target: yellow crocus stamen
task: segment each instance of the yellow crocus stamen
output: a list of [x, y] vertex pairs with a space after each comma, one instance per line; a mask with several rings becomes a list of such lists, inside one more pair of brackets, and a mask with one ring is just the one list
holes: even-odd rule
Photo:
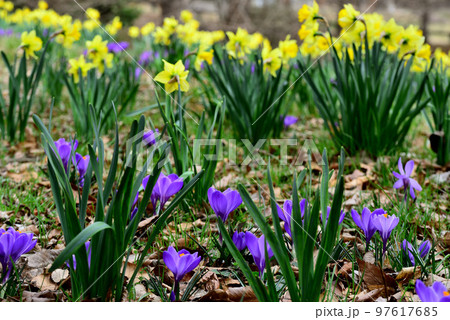
[[387, 212], [386, 214], [383, 214], [383, 215], [386, 219], [388, 216]]
[[186, 254], [182, 253], [179, 255], [181, 257], [185, 255]]
[[444, 291], [443, 294], [445, 296], [450, 296], [450, 293], [448, 291]]

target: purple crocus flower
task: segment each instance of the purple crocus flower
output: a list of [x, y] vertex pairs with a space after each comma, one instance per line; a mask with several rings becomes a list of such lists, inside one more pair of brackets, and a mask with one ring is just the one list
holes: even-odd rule
[[236, 230], [232, 237], [233, 242], [239, 251], [241, 251], [245, 249], [246, 248], [245, 233], [246, 232], [240, 232], [239, 234]]
[[13, 264], [15, 264], [22, 255], [28, 252], [36, 246], [37, 240], [33, 240], [33, 233], [21, 233], [20, 231], [16, 231], [12, 228], [10, 228], [6, 231], [0, 228], [0, 263], [2, 266], [2, 272], [0, 278], [3, 278], [3, 284], [8, 280], [13, 269]]
[[[166, 176], [161, 172], [160, 175], [152, 191], [151, 198], [152, 203], [154, 208], [156, 208], [156, 204], [159, 199], [160, 203], [160, 209], [163, 210], [164, 206], [168, 199], [180, 191], [183, 186], [183, 179], [178, 177], [176, 174], [170, 174]], [[143, 179], [143, 185], [145, 189], [148, 182], [149, 176]]]
[[139, 64], [144, 65], [149, 64], [153, 59], [153, 51], [149, 50], [151, 51], [143, 51], [140, 56], [139, 60]]
[[175, 287], [171, 294], [171, 301], [175, 301], [178, 297], [179, 293], [179, 283], [185, 275], [195, 269], [199, 264], [201, 259], [196, 251], [194, 254], [189, 253], [187, 250], [183, 249], [177, 252], [174, 247], [170, 246], [167, 251], [163, 251], [163, 260], [168, 268], [173, 274], [175, 278]]
[[422, 302], [450, 302], [450, 295], [449, 291], [444, 284], [438, 281], [434, 282], [431, 287], [427, 287], [422, 281], [418, 279], [415, 285], [416, 292]]
[[[331, 207], [328, 206], [327, 209], [327, 213], [326, 220], [324, 224], [324, 227], [326, 227], [328, 219], [329, 219], [330, 211], [331, 211]], [[341, 213], [338, 223], [340, 224], [342, 223], [345, 217], [345, 213], [342, 209], [341, 211]], [[323, 223], [323, 215], [322, 212], [320, 217]]]
[[[412, 265], [415, 266], [415, 261], [413, 253], [414, 249], [415, 250], [411, 243], [409, 243], [406, 239], [402, 241], [402, 249], [404, 253], [407, 253]], [[431, 243], [427, 240], [422, 242], [420, 246], [418, 251], [419, 255], [422, 259], [426, 257], [431, 248]]]
[[431, 249], [431, 244], [429, 240], [424, 240], [419, 247], [419, 254], [422, 259], [425, 258]]
[[247, 247], [252, 255], [255, 262], [259, 270], [260, 278], [262, 278], [266, 266], [265, 255], [265, 248], [266, 246], [269, 259], [273, 256], [273, 252], [269, 245], [265, 240], [264, 234], [259, 238], [250, 232], [245, 232], [245, 239]]
[[[88, 242], [85, 242], [85, 248], [88, 255], [88, 266], [90, 269], [91, 259], [91, 253], [92, 251], [90, 245], [90, 241], [86, 241]], [[76, 258], [74, 254], [73, 256], [73, 267], [75, 271], [76, 269]], [[67, 267], [71, 268], [68, 262], [66, 262]]]
[[415, 198], [414, 188], [418, 191], [422, 190], [421, 186], [419, 185], [417, 181], [410, 177], [412, 173], [414, 166], [414, 162], [412, 159], [405, 164], [405, 168], [403, 170], [402, 162], [400, 157], [398, 161], [398, 166], [400, 174], [396, 172], [392, 172], [394, 176], [398, 179], [393, 186], [395, 189], [404, 188], [405, 194], [405, 200], [406, 202], [408, 188], [412, 199], [416, 199]]
[[125, 50], [129, 47], [129, 43], [124, 41], [122, 42], [117, 43], [115, 42], [111, 42], [107, 44], [108, 51], [116, 54], [121, 52]]
[[412, 253], [414, 249], [411, 243], [409, 242], [406, 239], [402, 241], [402, 249], [405, 254], [408, 254], [408, 256], [413, 266], [415, 265], [415, 261], [413, 253]]
[[371, 212], [368, 208], [364, 207], [360, 216], [356, 210], [352, 209], [351, 212], [352, 217], [355, 223], [364, 233], [366, 240], [366, 247], [368, 248], [371, 239], [376, 232], [376, 228], [373, 223], [374, 216], [382, 215], [386, 213], [383, 209], [377, 209]]
[[79, 141], [75, 140], [71, 143], [67, 141], [63, 138], [58, 139], [60, 140], [55, 141], [55, 145], [57, 149], [59, 155], [61, 159], [66, 172], [68, 171], [68, 166], [70, 158], [71, 152], [72, 154], [72, 148], [74, 152], [77, 148], [78, 146], [78, 142]]
[[293, 125], [298, 122], [299, 118], [294, 116], [288, 115], [287, 115], [283, 117], [283, 122], [284, 128], [288, 128], [288, 127]]
[[383, 255], [386, 251], [387, 242], [390, 236], [393, 229], [397, 226], [399, 222], [399, 218], [394, 215], [390, 216], [386, 213], [386, 214], [374, 216], [373, 221], [373, 223], [375, 227], [379, 233], [382, 239], [383, 243]]
[[222, 219], [224, 223], [227, 219], [229, 214], [241, 205], [242, 201], [241, 197], [238, 191], [229, 189], [225, 190], [223, 193], [217, 190], [213, 187], [210, 187], [207, 194], [208, 195], [208, 199], [212, 209], [218, 217]]
[[140, 67], [136, 67], [135, 70], [135, 79], [138, 79], [140, 76], [142, 72], [142, 69]]
[[[292, 232], [291, 230], [293, 218], [292, 220], [292, 200], [286, 200], [283, 205], [283, 209], [281, 209], [277, 204], [278, 214], [279, 218], [284, 222], [284, 226], [285, 230], [292, 239]], [[306, 199], [302, 199], [299, 204], [302, 218], [303, 219], [305, 211], [306, 203], [307, 205]]]
[[252, 63], [251, 68], [251, 73], [254, 74], [256, 66], [255, 63]]
[[185, 70], [189, 70], [190, 64], [190, 59], [186, 59], [184, 64], [185, 68]]
[[144, 143], [148, 148], [156, 143], [156, 138], [157, 138], [159, 134], [159, 130], [157, 129], [154, 130], [156, 131], [150, 130], [144, 133], [143, 138]]
[[90, 157], [89, 155], [83, 156], [81, 154], [77, 153], [76, 152], [74, 164], [77, 168], [80, 178], [80, 186], [83, 187], [84, 185], [84, 179], [87, 169], [89, 165]]

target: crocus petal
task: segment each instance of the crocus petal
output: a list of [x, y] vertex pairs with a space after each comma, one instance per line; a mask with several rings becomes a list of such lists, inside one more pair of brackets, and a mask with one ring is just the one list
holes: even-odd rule
[[250, 232], [246, 232], [245, 235], [245, 239], [247, 246], [247, 247], [252, 255], [253, 255], [254, 252], [258, 252], [258, 239], [255, 235]]
[[399, 179], [403, 179], [403, 176], [398, 173], [394, 171], [392, 173], [395, 177], [395, 178]]
[[418, 191], [422, 191], [422, 189], [418, 182], [415, 180], [411, 178], [409, 179], [410, 183], [411, 187], [412, 187]]
[[[364, 230], [365, 230], [365, 226], [363, 224], [361, 218], [356, 210], [352, 209], [351, 211], [351, 215], [353, 220], [358, 227]], [[365, 207], [363, 210], [363, 215], [364, 213], [364, 209], [366, 209]]]
[[398, 168], [400, 172], [401, 175], [405, 175], [405, 173], [403, 169], [402, 161], [401, 160], [401, 156], [398, 160]]
[[415, 195], [413, 186], [411, 185], [410, 184], [410, 189], [409, 187], [411, 198], [414, 199], [415, 199]]
[[227, 209], [227, 214], [231, 213], [233, 211], [239, 207], [241, 205], [242, 201], [241, 197], [238, 191], [234, 190], [226, 190], [229, 192], [226, 192], [225, 196], [226, 196], [228, 204]]
[[411, 160], [407, 162], [405, 166], [405, 175], [409, 177], [410, 176], [411, 176], [414, 166], [414, 162], [415, 161]]
[[398, 180], [394, 183], [393, 188], [397, 189], [402, 188], [404, 187], [404, 183], [403, 180]]
[[420, 280], [416, 280], [415, 288], [417, 293], [419, 297], [422, 302], [436, 302], [436, 297], [433, 291], [429, 288]]

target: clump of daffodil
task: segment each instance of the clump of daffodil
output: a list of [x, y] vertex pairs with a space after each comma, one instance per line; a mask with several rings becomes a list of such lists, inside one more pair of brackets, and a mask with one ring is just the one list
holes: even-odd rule
[[[180, 40], [188, 46], [189, 46], [193, 45], [196, 41], [197, 31], [197, 27], [199, 26], [194, 25], [193, 27], [190, 22], [187, 24], [181, 24], [177, 25], [176, 30], [177, 35]], [[195, 20], [190, 20], [193, 21]]]
[[61, 24], [62, 30], [58, 32], [56, 39], [57, 42], [62, 43], [65, 48], [70, 48], [74, 42], [80, 39], [81, 35], [80, 31], [82, 27], [81, 21], [77, 20], [72, 24], [72, 17], [66, 15], [61, 18]]
[[178, 25], [178, 20], [173, 17], [165, 17], [163, 21], [163, 27], [169, 34], [173, 34], [175, 32], [176, 28]]
[[83, 23], [83, 26], [86, 30], [91, 31], [92, 31], [98, 27], [100, 26], [100, 12], [97, 10], [93, 8], [88, 8], [85, 13], [87, 20], [86, 19]]
[[9, 12], [13, 11], [14, 7], [14, 4], [10, 1], [2, 1], [0, 2], [1, 4], [0, 8], [1, 8], [7, 12]]
[[120, 29], [121, 31], [122, 27], [122, 22], [120, 21], [120, 17], [117, 17], [116, 15], [110, 24], [106, 25], [106, 27], [105, 28], [108, 33], [113, 36], [117, 34]]
[[402, 33], [403, 29], [401, 26], [397, 25], [394, 19], [390, 19], [389, 21], [384, 23], [381, 28], [382, 29], [381, 34], [381, 40], [380, 40], [383, 45], [387, 50], [390, 54], [397, 51], [399, 47], [399, 43], [397, 42], [398, 36]]
[[319, 26], [318, 19], [322, 19], [319, 15], [319, 8], [318, 4], [314, 1], [312, 6], [304, 5], [298, 12], [298, 20], [302, 23], [301, 27], [298, 32], [299, 39], [303, 41], [300, 51], [303, 53], [309, 54], [314, 49], [310, 47], [313, 46], [315, 42], [315, 36], [319, 30]]
[[128, 30], [128, 34], [131, 38], [135, 38], [139, 37], [140, 33], [140, 29], [136, 26], [130, 26]]
[[327, 52], [331, 45], [334, 41], [328, 36], [326, 36], [320, 33], [318, 33], [313, 36], [309, 36], [305, 39], [300, 47], [300, 52], [304, 55], [308, 55], [315, 58]]
[[70, 67], [68, 71], [69, 74], [73, 75], [74, 79], [74, 82], [77, 83], [79, 82], [79, 70], [81, 70], [81, 74], [83, 78], [87, 76], [87, 72], [95, 66], [91, 63], [86, 61], [84, 55], [82, 55], [77, 59], [73, 58], [69, 60], [69, 65]]
[[184, 92], [187, 92], [189, 89], [189, 84], [187, 78], [189, 71], [185, 70], [185, 66], [181, 60], [177, 61], [175, 65], [168, 62], [163, 59], [164, 65], [164, 70], [158, 73], [154, 80], [159, 82], [165, 84], [165, 91], [170, 94], [170, 93], [179, 89]]
[[145, 24], [141, 29], [140, 31], [143, 36], [146, 36], [152, 33], [155, 29], [155, 24], [151, 22], [146, 24]]
[[295, 40], [290, 40], [290, 35], [287, 35], [285, 40], [284, 41], [280, 41], [278, 46], [280, 50], [282, 59], [284, 63], [286, 63], [291, 59], [296, 57], [299, 49], [297, 44]]
[[21, 35], [21, 41], [20, 48], [22, 48], [23, 49], [25, 53], [27, 58], [33, 57], [34, 58], [38, 58], [35, 54], [35, 52], [40, 50], [42, 47], [42, 41], [37, 35], [36, 37], [36, 32], [37, 31], [33, 30], [29, 32], [23, 32]]
[[263, 66], [264, 71], [269, 71], [270, 74], [274, 77], [276, 77], [276, 73], [280, 68], [282, 63], [281, 56], [281, 52], [279, 48], [273, 49], [271, 47], [269, 42], [265, 40], [264, 45], [262, 52], [262, 56]]
[[160, 44], [169, 45], [171, 41], [170, 42], [170, 38], [171, 34], [168, 31], [161, 27], [157, 27], [155, 30], [154, 35], [154, 40], [156, 44]]
[[238, 28], [237, 33], [229, 32], [226, 33], [229, 39], [226, 45], [226, 49], [228, 53], [231, 57], [240, 59], [244, 57], [246, 54], [250, 53], [251, 49], [249, 46], [251, 39], [246, 29]]
[[100, 35], [96, 35], [93, 40], [86, 42], [87, 52], [87, 56], [93, 63], [102, 74], [106, 65], [108, 68], [112, 67], [112, 63], [113, 55], [112, 53], [108, 53], [107, 43], [106, 39], [104, 42]]

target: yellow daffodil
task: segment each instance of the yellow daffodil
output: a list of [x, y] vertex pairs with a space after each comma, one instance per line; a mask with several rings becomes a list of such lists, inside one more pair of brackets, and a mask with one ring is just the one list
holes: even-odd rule
[[170, 43], [170, 33], [167, 32], [164, 28], [158, 27], [157, 27], [154, 34], [155, 42], [156, 44], [160, 44], [169, 45]]
[[248, 47], [253, 50], [258, 48], [264, 40], [264, 36], [261, 33], [257, 32], [251, 35], [250, 34], [250, 39], [248, 43]]
[[248, 33], [245, 29], [238, 28], [237, 33], [229, 32], [226, 33], [229, 39], [228, 43], [226, 44], [226, 48], [229, 55], [235, 58], [243, 58], [246, 54], [250, 53], [249, 43], [251, 39]]
[[173, 17], [166, 17], [163, 21], [163, 28], [169, 33], [171, 34], [176, 31], [175, 30], [178, 24], [178, 21]]
[[165, 84], [165, 89], [167, 93], [170, 93], [177, 90], [179, 87], [181, 91], [185, 92], [189, 90], [189, 84], [187, 78], [189, 71], [185, 70], [185, 67], [182, 61], [180, 60], [174, 65], [168, 62], [163, 59], [164, 65], [164, 71], [162, 71], [153, 79], [159, 82]]
[[295, 40], [291, 40], [289, 34], [284, 41], [280, 41], [278, 46], [280, 50], [282, 59], [284, 63], [286, 63], [291, 59], [296, 57], [299, 49], [297, 44]]
[[88, 8], [85, 14], [87, 18], [93, 20], [97, 20], [97, 22], [100, 18], [100, 12], [97, 10], [93, 8]]
[[92, 61], [100, 71], [101, 72], [103, 72], [104, 67], [105, 59], [111, 59], [113, 58], [108, 56], [107, 41], [103, 41], [103, 40], [100, 35], [96, 35], [93, 40], [89, 41], [86, 42], [87, 52], [87, 54], [88, 58], [92, 60]]
[[282, 62], [281, 57], [281, 53], [280, 49], [276, 48], [277, 49], [269, 50], [271, 49], [267, 47], [262, 50], [262, 56], [264, 71], [269, 71], [272, 76], [276, 78], [276, 72], [281, 66]]
[[181, 11], [180, 18], [184, 23], [186, 23], [192, 20], [193, 19], [193, 15], [190, 11], [186, 10], [182, 10], [184, 11]]
[[315, 33], [318, 32], [319, 28], [319, 25], [317, 21], [314, 21], [310, 23], [306, 23], [302, 24], [302, 25], [298, 32], [298, 35], [301, 40], [303, 40], [309, 36], [314, 36]]
[[305, 4], [302, 7], [298, 12], [298, 18], [299, 22], [311, 22], [316, 18], [318, 17], [319, 8], [318, 4], [314, 0], [312, 7], [309, 6]]
[[192, 28], [187, 24], [185, 25], [178, 25], [176, 28], [176, 32], [178, 36], [178, 37], [181, 41], [189, 46], [190, 46], [195, 42], [196, 34], [196, 30]]
[[405, 29], [398, 35], [396, 40], [400, 47], [398, 55], [399, 55], [399, 58], [403, 58], [405, 54], [416, 52], [424, 43], [424, 38], [420, 29], [417, 26], [411, 25], [406, 29]]
[[434, 57], [436, 60], [438, 67], [442, 68], [446, 68], [447, 67], [448, 74], [450, 75], [450, 50], [448, 55], [439, 48], [437, 48], [434, 53]]
[[89, 31], [93, 31], [94, 30], [100, 26], [100, 22], [99, 21], [90, 19], [91, 20], [85, 20], [83, 23], [83, 28]]
[[74, 42], [80, 39], [81, 35], [80, 31], [82, 27], [81, 21], [77, 20], [73, 23], [71, 23], [71, 18], [69, 17], [62, 22], [62, 31], [60, 35], [58, 35], [57, 40], [58, 42], [63, 44], [64, 47], [69, 48], [72, 46], [73, 42]]
[[128, 30], [128, 33], [131, 38], [137, 38], [140, 34], [140, 30], [139, 28], [135, 26], [131, 26]]
[[48, 5], [47, 2], [41, 0], [41, 1], [38, 2], [38, 7], [39, 9], [44, 10], [48, 9]]
[[214, 31], [210, 34], [213, 41], [213, 43], [219, 42], [225, 39], [225, 32], [221, 30], [216, 30], [218, 31]]
[[35, 30], [33, 30], [29, 32], [23, 32], [21, 35], [21, 42], [20, 47], [23, 48], [27, 58], [31, 57], [36, 58], [35, 52], [40, 50], [42, 47], [42, 41], [38, 36], [37, 38]]
[[202, 50], [200, 48], [195, 61], [195, 69], [198, 71], [200, 71], [202, 66], [202, 64], [205, 60], [210, 66], [212, 64], [213, 60], [213, 55], [214, 51], [212, 49], [208, 51]]
[[115, 17], [112, 22], [105, 27], [106, 31], [111, 35], [116, 35], [118, 31], [122, 29], [122, 22], [121, 22], [119, 17]]
[[382, 27], [381, 37], [381, 41], [383, 45], [387, 50], [388, 52], [392, 53], [398, 50], [399, 46], [399, 44], [396, 40], [400, 37], [399, 36], [403, 31], [403, 27], [397, 25], [394, 19], [390, 19], [389, 21], [385, 23]]
[[144, 36], [148, 35], [153, 32], [155, 28], [155, 24], [151, 22], [146, 24], [141, 28], [141, 34]]
[[344, 29], [348, 29], [350, 27], [357, 21], [359, 16], [360, 16], [360, 12], [354, 9], [354, 7], [350, 4], [346, 4], [343, 9], [339, 11], [338, 18], [338, 22], [340, 27]]
[[10, 1], [5, 1], [3, 4], [3, 9], [7, 11], [8, 12], [9, 12], [13, 11], [14, 7], [14, 4]]
[[77, 59], [73, 58], [69, 59], [69, 63], [70, 67], [68, 71], [69, 74], [73, 75], [74, 79], [74, 82], [77, 83], [79, 82], [79, 70], [81, 70], [81, 74], [83, 78], [87, 76], [87, 72], [95, 66], [91, 63], [87, 62], [86, 63], [84, 55], [82, 55]]

